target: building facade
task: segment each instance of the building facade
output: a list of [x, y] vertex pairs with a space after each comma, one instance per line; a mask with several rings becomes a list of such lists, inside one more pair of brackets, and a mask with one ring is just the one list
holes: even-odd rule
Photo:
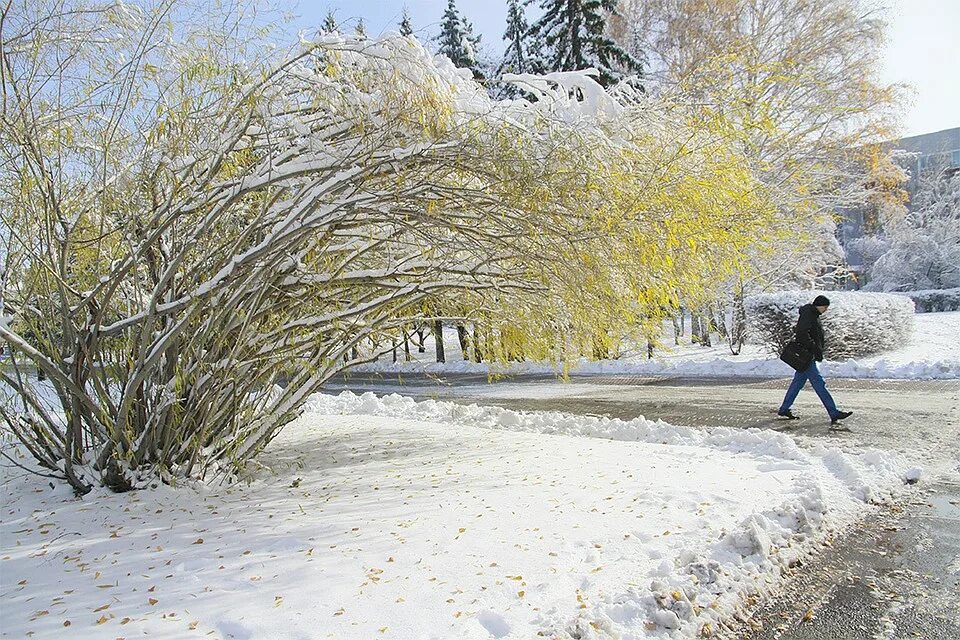
[[905, 186], [912, 199], [919, 187], [919, 178], [924, 172], [936, 170], [957, 171], [960, 167], [960, 127], [904, 138], [898, 141], [893, 147], [897, 151], [905, 152], [898, 161], [909, 172], [910, 180]]

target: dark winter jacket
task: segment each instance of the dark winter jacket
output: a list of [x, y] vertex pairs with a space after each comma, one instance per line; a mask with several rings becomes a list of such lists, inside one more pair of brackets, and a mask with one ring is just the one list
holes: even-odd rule
[[805, 304], [799, 310], [799, 319], [795, 328], [796, 340], [814, 355], [815, 360], [819, 362], [823, 360], [824, 343], [824, 334], [820, 319], [820, 313], [814, 305], [810, 304]]

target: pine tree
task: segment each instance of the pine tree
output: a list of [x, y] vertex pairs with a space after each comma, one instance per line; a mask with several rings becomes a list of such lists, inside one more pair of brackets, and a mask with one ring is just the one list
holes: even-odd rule
[[460, 13], [456, 7], [455, 0], [448, 0], [448, 5], [441, 22], [441, 30], [437, 39], [439, 43], [438, 51], [449, 58], [457, 67], [471, 69], [476, 77], [480, 77], [475, 50], [481, 38], [473, 34], [473, 27]]
[[399, 25], [399, 31], [402, 36], [411, 36], [413, 33], [413, 29], [408, 9], [404, 7], [402, 12], [402, 16]]
[[321, 26], [321, 31], [324, 33], [333, 33], [339, 31], [339, 27], [336, 20], [335, 16], [332, 10], [328, 10], [328, 11]]
[[355, 27], [354, 32], [357, 37], [361, 39], [367, 39], [367, 35], [364, 23], [362, 18], [360, 18], [357, 23]]
[[529, 29], [520, 0], [508, 0], [506, 29], [503, 36], [506, 46], [501, 63], [497, 71], [499, 76], [505, 73], [514, 73], [518, 74], [531, 72], [534, 68], [534, 63], [529, 54], [528, 42], [526, 38]]
[[606, 22], [609, 15], [616, 13], [617, 0], [538, 0], [544, 15], [528, 30], [528, 37], [543, 45], [545, 71], [570, 71], [594, 68], [600, 72], [600, 84], [609, 86], [629, 74], [640, 74], [643, 65], [636, 56], [632, 55], [606, 34]]

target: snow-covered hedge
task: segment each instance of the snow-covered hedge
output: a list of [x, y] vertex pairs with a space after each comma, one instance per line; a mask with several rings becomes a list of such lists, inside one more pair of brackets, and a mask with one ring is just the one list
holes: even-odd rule
[[960, 288], [953, 288], [949, 289], [938, 289], [906, 291], [898, 293], [908, 297], [914, 302], [917, 313], [952, 311], [956, 311], [960, 310]]
[[898, 348], [908, 343], [913, 326], [914, 304], [908, 297], [890, 294], [851, 292], [788, 291], [754, 296], [746, 300], [748, 321], [754, 340], [778, 354], [786, 343], [793, 339], [800, 305], [811, 303], [820, 292], [831, 299], [830, 309], [822, 318], [825, 336], [825, 359], [838, 360], [869, 355]]

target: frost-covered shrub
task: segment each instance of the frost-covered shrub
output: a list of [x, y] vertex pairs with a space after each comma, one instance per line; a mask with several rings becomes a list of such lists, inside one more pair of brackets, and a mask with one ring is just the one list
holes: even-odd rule
[[832, 300], [829, 310], [821, 319], [825, 335], [825, 359], [840, 360], [873, 354], [902, 347], [909, 340], [913, 324], [914, 306], [911, 300], [904, 296], [889, 294], [850, 292], [787, 291], [753, 296], [746, 300], [748, 321], [754, 340], [777, 354], [793, 338], [799, 307], [812, 301], [821, 292]]
[[908, 291], [900, 292], [897, 294], [909, 297], [914, 303], [918, 313], [952, 311], [956, 311], [960, 310], [960, 287], [956, 288]]
[[[0, 419], [0, 435], [14, 434], [37, 464], [85, 494], [96, 482], [120, 491], [186, 478], [237, 478], [330, 378], [387, 350], [413, 327], [450, 314], [482, 321], [486, 357], [572, 357], [557, 347], [608, 344], [614, 322], [658, 313], [679, 290], [697, 300], [717, 281], [733, 274], [745, 247], [768, 236], [777, 212], [750, 167], [717, 127], [702, 128], [673, 104], [606, 92], [586, 71], [515, 78], [535, 100], [494, 101], [472, 75], [415, 40], [392, 35], [376, 40], [327, 33], [278, 59], [233, 28], [209, 33], [199, 11], [168, 30], [168, 2], [130, 18], [124, 2], [91, 3], [90, 11], [63, 11], [63, 0], [16, 0], [20, 11], [4, 12], [3, 41], [30, 44], [4, 49], [5, 119], [0, 131], [0, 221], [2, 248], [0, 344], [47, 375], [51, 385], [38, 387], [0, 367]], [[153, 67], [151, 73], [127, 73], [130, 59]]]

